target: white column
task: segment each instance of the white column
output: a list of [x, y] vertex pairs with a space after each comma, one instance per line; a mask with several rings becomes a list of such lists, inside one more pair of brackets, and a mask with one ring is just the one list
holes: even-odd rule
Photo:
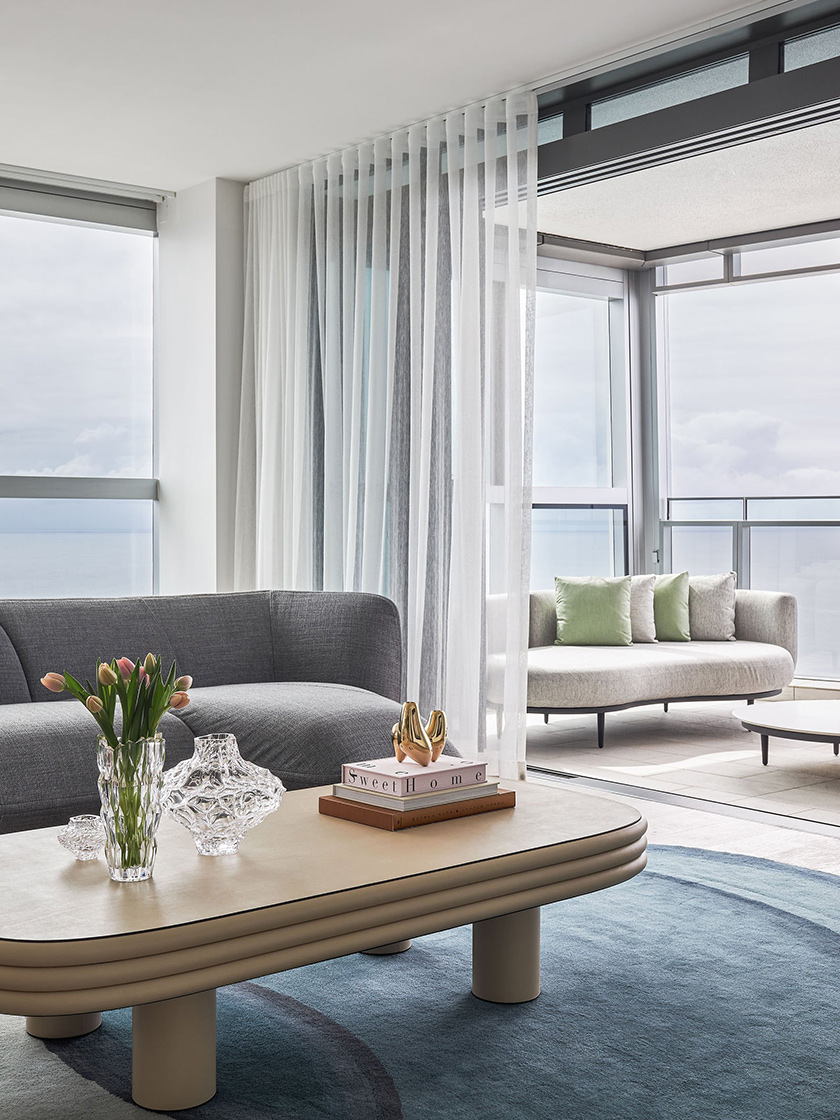
[[181, 191], [158, 209], [159, 240], [156, 413], [156, 470], [161, 483], [158, 521], [159, 587], [162, 594], [226, 590], [232, 586], [233, 512], [243, 321], [243, 183], [215, 179]]

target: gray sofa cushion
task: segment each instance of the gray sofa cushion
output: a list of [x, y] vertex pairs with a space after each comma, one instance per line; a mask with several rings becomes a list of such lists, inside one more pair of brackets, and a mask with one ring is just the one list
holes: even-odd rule
[[[352, 686], [309, 682], [282, 682], [192, 689], [192, 704], [177, 713], [193, 734], [231, 733], [236, 736], [242, 757], [273, 770], [290, 790], [340, 781], [341, 764], [391, 755], [392, 751], [390, 732], [400, 713], [400, 703]], [[447, 744], [446, 753], [457, 753]]]
[[[745, 641], [729, 642], [663, 642], [622, 647], [544, 647], [528, 650], [528, 706], [538, 708], [565, 707], [586, 709], [690, 697], [741, 696], [784, 688], [792, 678], [794, 667], [790, 654], [779, 646]], [[491, 683], [491, 700], [496, 690]]]
[[630, 608], [632, 639], [633, 643], [648, 643], [656, 641], [654, 606], [655, 575], [651, 574], [631, 576], [631, 601]]
[[[92, 717], [77, 700], [70, 703], [47, 705], [27, 703], [0, 705], [0, 833], [64, 824], [72, 814], [98, 812], [100, 804], [97, 783], [96, 747], [97, 727]], [[163, 717], [159, 729], [165, 738], [167, 766], [192, 755], [193, 737], [189, 729], [171, 713]]]
[[50, 693], [38, 682], [47, 671], [68, 671], [81, 680], [93, 677], [97, 658], [108, 659], [125, 655], [133, 659], [149, 652], [160, 653], [167, 669], [173, 658], [181, 670], [203, 685], [273, 680], [274, 666], [268, 592], [255, 593], [114, 599], [0, 600], [0, 623], [17, 650], [32, 700], [41, 702], [66, 700], [68, 695]]
[[689, 577], [689, 614], [691, 639], [703, 641], [735, 641], [736, 572], [732, 571], [718, 575], [693, 576]]

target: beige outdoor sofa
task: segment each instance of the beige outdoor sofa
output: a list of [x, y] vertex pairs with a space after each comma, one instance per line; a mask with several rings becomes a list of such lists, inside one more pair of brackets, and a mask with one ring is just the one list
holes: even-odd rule
[[[735, 599], [735, 641], [648, 642], [626, 646], [587, 646], [555, 645], [556, 611], [554, 591], [531, 592], [527, 704], [529, 713], [550, 714], [588, 713], [597, 714], [598, 746], [604, 746], [605, 713], [647, 704], [681, 702], [707, 700], [752, 700], [778, 694], [793, 679], [797, 650], [796, 600], [792, 595], [762, 591], [738, 590]], [[503, 655], [490, 653], [488, 696], [490, 705], [500, 709], [500, 697], [495, 694], [501, 682]]]

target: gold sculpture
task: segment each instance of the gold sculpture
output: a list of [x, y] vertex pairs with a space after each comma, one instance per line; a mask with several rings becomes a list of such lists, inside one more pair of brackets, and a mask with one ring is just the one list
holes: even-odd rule
[[403, 706], [399, 721], [392, 728], [392, 740], [397, 760], [401, 763], [407, 756], [424, 767], [439, 758], [445, 744], [447, 732], [446, 716], [442, 710], [434, 710], [430, 715], [427, 726], [424, 728], [416, 703], [408, 700]]

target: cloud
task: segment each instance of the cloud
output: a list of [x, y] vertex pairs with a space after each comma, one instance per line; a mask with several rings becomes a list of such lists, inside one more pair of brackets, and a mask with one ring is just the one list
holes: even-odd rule
[[682, 420], [671, 418], [671, 492], [673, 496], [766, 496], [840, 493], [840, 470], [821, 462], [822, 450], [808, 425], [781, 419], [760, 411], [743, 409], [736, 411], [706, 411]]

